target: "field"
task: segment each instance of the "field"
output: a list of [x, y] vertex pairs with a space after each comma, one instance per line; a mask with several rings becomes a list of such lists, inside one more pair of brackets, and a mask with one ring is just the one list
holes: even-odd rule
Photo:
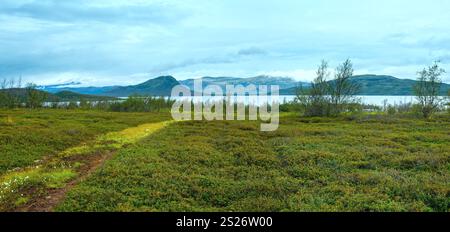
[[100, 111], [64, 110], [53, 110], [49, 109], [35, 110], [19, 109], [21, 110], [0, 110], [0, 210], [9, 211], [19, 209], [22, 205], [34, 204], [41, 198], [47, 196], [52, 190], [65, 188], [72, 180], [77, 180], [96, 168], [106, 156], [137, 138], [146, 134], [141, 130], [150, 130], [144, 125], [170, 120], [169, 114], [145, 113], [113, 113]]
[[279, 130], [272, 132], [259, 132], [259, 122], [241, 121], [201, 121], [171, 122], [168, 113], [107, 113], [103, 112], [46, 110], [31, 112], [25, 111], [0, 111], [0, 118], [4, 120], [0, 127], [1, 163], [1, 209], [8, 211], [369, 211], [450, 211], [450, 117], [440, 116], [430, 120], [373, 115], [333, 118], [303, 118], [291, 113], [282, 116]]
[[0, 175], [7, 170], [24, 167], [31, 165], [34, 161], [39, 160], [48, 155], [56, 154], [72, 146], [77, 145], [84, 141], [88, 141], [98, 135], [113, 131], [118, 131], [123, 129], [141, 124], [160, 121], [169, 119], [169, 115], [159, 116], [155, 117], [155, 114], [133, 113], [122, 114], [118, 113], [112, 113], [100, 111], [56, 110], [47, 109], [43, 110], [33, 110], [22, 109], [18, 110], [0, 110], [0, 145], [1, 149], [0, 164]]

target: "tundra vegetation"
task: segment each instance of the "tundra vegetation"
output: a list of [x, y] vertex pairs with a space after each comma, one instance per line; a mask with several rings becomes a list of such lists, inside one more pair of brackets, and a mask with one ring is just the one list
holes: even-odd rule
[[258, 121], [191, 121], [175, 123], [133, 145], [121, 150], [90, 178], [77, 186], [68, 193], [67, 198], [55, 209], [61, 211], [352, 211], [448, 211], [450, 206], [449, 162], [450, 146], [448, 130], [450, 123], [449, 117], [436, 118], [427, 122], [415, 119], [369, 116], [356, 119], [349, 117], [325, 118], [321, 117], [299, 118], [296, 114], [288, 113], [282, 116], [279, 130], [275, 132], [260, 132]]
[[189, 121], [173, 122], [169, 113], [173, 100], [157, 97], [134, 96], [124, 100], [73, 100], [65, 104], [46, 104], [49, 98], [32, 84], [22, 88], [20, 81], [0, 81], [0, 185], [0, 211], [421, 211], [450, 212], [450, 121], [449, 100], [436, 97], [443, 70], [436, 63], [420, 72], [416, 92], [419, 104], [408, 103], [395, 105], [371, 106], [361, 104], [356, 97], [359, 87], [351, 82], [353, 71], [351, 60], [340, 64], [331, 80], [327, 62], [323, 61], [318, 68], [317, 75], [310, 88], [299, 88], [296, 101], [282, 103], [279, 130], [272, 132], [260, 132], [258, 121]]

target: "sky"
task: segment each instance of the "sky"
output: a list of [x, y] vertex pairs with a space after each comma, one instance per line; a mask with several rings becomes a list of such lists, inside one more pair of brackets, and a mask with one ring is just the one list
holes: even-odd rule
[[[24, 82], [32, 82], [38, 84], [59, 84], [73, 81], [92, 86], [135, 84], [162, 75], [171, 75], [180, 80], [205, 76], [253, 77], [259, 75], [283, 76], [305, 81], [312, 80], [321, 60], [327, 60], [333, 69], [348, 57], [354, 62], [355, 74], [380, 74], [415, 79], [417, 71], [437, 60], [441, 60], [441, 66], [450, 71], [450, 1], [446, 0], [268, 0], [75, 0], [68, 1], [53, 0], [0, 0], [0, 78], [12, 78], [22, 76]], [[443, 78], [445, 82], [450, 82], [450, 77], [447, 73]]]

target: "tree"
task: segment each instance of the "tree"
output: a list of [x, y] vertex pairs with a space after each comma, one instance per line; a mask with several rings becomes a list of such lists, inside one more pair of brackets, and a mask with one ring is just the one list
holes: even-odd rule
[[0, 83], [0, 89], [6, 89], [8, 84], [8, 80], [5, 78], [3, 78]]
[[0, 81], [0, 108], [6, 107], [7, 103], [7, 94], [4, 90], [6, 86], [6, 84], [3, 84], [5, 79], [2, 79], [2, 81]]
[[21, 78], [20, 80], [16, 82], [15, 78], [7, 79], [5, 78], [0, 81], [0, 107], [14, 108], [20, 106], [20, 86]]
[[26, 96], [27, 94], [26, 103], [27, 107], [31, 108], [32, 109], [42, 107], [43, 104], [47, 97], [47, 94], [44, 92], [40, 91], [36, 89], [38, 87], [34, 84], [30, 83], [26, 85]]
[[297, 89], [297, 96], [296, 100], [300, 102], [300, 104], [304, 109], [305, 116], [337, 116], [346, 109], [352, 110], [357, 103], [355, 96], [360, 91], [360, 85], [350, 79], [353, 77], [353, 66], [351, 61], [348, 58], [344, 63], [336, 68], [335, 78], [330, 81], [326, 81], [330, 74], [328, 71], [328, 63], [323, 60], [316, 73], [318, 75], [311, 84], [311, 88], [305, 89], [301, 87]]
[[22, 77], [21, 75], [18, 79], [17, 84], [17, 88], [21, 89], [22, 87]]
[[83, 109], [90, 109], [91, 105], [90, 101], [89, 103], [85, 98], [80, 98], [79, 105], [80, 108]]
[[344, 63], [337, 67], [336, 71], [335, 78], [329, 85], [329, 89], [331, 100], [331, 114], [336, 115], [340, 114], [344, 109], [345, 106], [352, 103], [356, 100], [354, 96], [360, 91], [361, 86], [355, 82], [351, 80], [354, 71], [353, 69], [353, 65], [350, 59], [347, 59]]
[[8, 103], [8, 98], [7, 93], [1, 92], [0, 93], [0, 108], [3, 108], [8, 106], [7, 101]]
[[439, 96], [440, 90], [442, 83], [441, 76], [445, 73], [444, 69], [440, 68], [438, 60], [434, 64], [418, 72], [418, 78], [413, 90], [419, 103], [420, 110], [424, 118], [429, 118], [438, 110], [440, 105], [442, 101]]
[[300, 89], [297, 93], [297, 99], [305, 109], [304, 112], [305, 116], [328, 116], [330, 112], [329, 109], [329, 85], [327, 79], [330, 74], [328, 70], [328, 64], [324, 59], [316, 72], [316, 77], [311, 84], [310, 89]]
[[450, 115], [450, 90], [448, 90], [447, 97], [447, 101], [446, 105], [447, 109], [447, 111]]

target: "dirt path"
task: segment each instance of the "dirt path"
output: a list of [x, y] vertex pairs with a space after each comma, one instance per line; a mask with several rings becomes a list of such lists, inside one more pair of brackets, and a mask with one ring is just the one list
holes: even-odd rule
[[17, 209], [16, 211], [21, 212], [52, 212], [53, 210], [59, 203], [63, 201], [67, 193], [74, 187], [79, 183], [85, 180], [93, 173], [97, 170], [101, 168], [106, 161], [113, 157], [114, 152], [109, 152], [109, 153], [98, 155], [93, 156], [86, 160], [85, 159], [85, 164], [81, 169], [78, 176], [74, 179], [68, 183], [67, 183], [65, 187], [56, 189], [50, 189], [47, 194], [43, 197], [38, 198], [26, 205]]
[[[172, 122], [162, 122], [158, 123], [146, 124], [131, 128], [129, 128], [119, 132], [115, 132], [107, 134], [98, 138], [96, 143], [94, 143], [87, 147], [85, 145], [81, 146], [82, 149], [89, 150], [90, 147], [94, 147], [105, 143], [105, 146], [109, 146], [113, 145], [115, 151], [108, 149], [102, 150], [100, 147], [98, 151], [90, 155], [76, 155], [72, 157], [69, 157], [71, 163], [75, 163], [78, 162], [84, 164], [76, 170], [78, 176], [67, 183], [61, 188], [45, 189], [45, 194], [41, 194], [32, 191], [28, 194], [34, 197], [26, 204], [15, 209], [16, 212], [53, 212], [56, 206], [63, 201], [70, 190], [93, 174], [97, 170], [101, 169], [105, 162], [113, 157], [117, 150], [128, 145], [136, 142], [162, 129]], [[70, 154], [70, 150], [78, 150], [80, 147], [76, 147], [68, 150]]]

